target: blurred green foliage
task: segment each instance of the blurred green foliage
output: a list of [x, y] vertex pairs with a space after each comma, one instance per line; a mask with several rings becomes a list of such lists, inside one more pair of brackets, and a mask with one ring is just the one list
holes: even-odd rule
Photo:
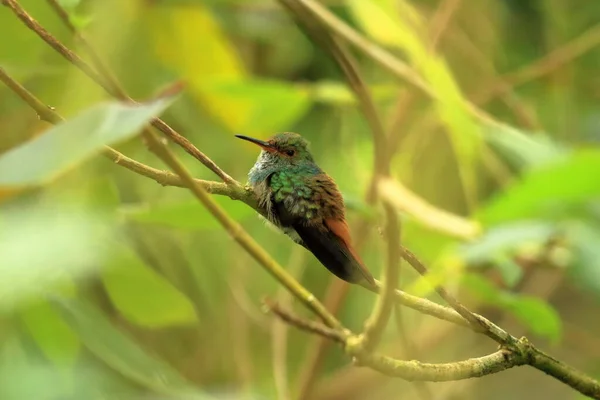
[[[367, 125], [341, 75], [328, 55], [309, 41], [277, 3], [266, 0], [61, 0], [78, 29], [83, 29], [134, 99], [151, 99], [162, 87], [181, 79], [187, 86], [181, 95], [132, 107], [116, 103], [24, 26], [6, 7], [0, 8], [0, 66], [68, 120], [52, 128], [3, 85], [0, 90], [0, 399], [194, 398], [287, 398], [276, 390], [272, 359], [278, 351], [270, 327], [272, 320], [260, 312], [260, 299], [280, 290], [272, 278], [231, 241], [210, 214], [183, 189], [162, 186], [95, 156], [107, 143], [131, 157], [156, 168], [164, 168], [135, 135], [157, 113], [240, 182], [258, 154], [232, 137], [236, 132], [265, 138], [277, 131], [299, 131], [309, 140], [318, 163], [337, 181], [347, 201], [350, 225], [366, 218], [370, 233], [360, 253], [376, 275], [385, 259], [384, 244], [376, 230], [382, 224], [380, 210], [362, 201], [371, 179], [373, 145]], [[420, 223], [418, 216], [405, 215], [402, 242], [430, 265], [444, 283], [501, 322], [511, 323], [510, 332], [531, 335], [580, 368], [599, 368], [600, 298], [600, 79], [597, 72], [600, 67], [600, 3], [587, 0], [464, 1], [444, 25], [440, 14], [446, 1], [324, 1], [337, 16], [408, 63], [432, 91], [430, 98], [390, 73], [364, 54], [355, 54], [384, 121], [399, 148], [392, 161], [392, 176], [432, 204], [481, 223], [485, 233], [470, 242], [461, 242]], [[347, 358], [337, 349], [328, 353], [315, 398], [395, 398], [404, 382], [378, 380], [360, 369], [347, 370]], [[215, 199], [284, 265], [298, 262], [289, 239], [265, 226], [248, 206], [225, 197]], [[423, 360], [471, 358], [477, 341], [449, 331], [442, 343], [421, 343]], [[43, 26], [67, 45], [85, 54], [45, 1], [19, 1]], [[311, 337], [290, 330], [285, 361], [291, 389], [295, 390]], [[339, 315], [349, 328], [359, 330], [374, 301], [372, 294], [353, 288]], [[331, 276], [308, 254], [300, 262], [308, 267], [299, 279], [321, 299]], [[582, 36], [588, 46], [571, 57], [549, 57], [538, 73], [513, 81], [510, 76], [560, 47], [566, 54]], [[531, 382], [508, 384], [509, 376], [501, 374], [480, 385], [500, 385], [498, 397], [530, 398]], [[476, 118], [464, 105], [467, 99], [476, 102], [480, 93], [493, 93], [481, 107], [507, 126], [492, 126]], [[407, 335], [419, 339], [447, 325], [426, 325], [423, 317], [407, 311]], [[536, 375], [537, 394], [576, 399], [574, 392]], [[183, 151], [169, 144], [197, 178], [217, 179]], [[418, 276], [404, 267], [402, 287], [420, 288]], [[386, 346], [394, 351], [398, 333], [390, 326]], [[460, 398], [482, 398], [475, 389], [460, 392]], [[507, 76], [508, 88], [494, 90], [502, 76]], [[362, 382], [360, 389], [343, 390], [356, 380]], [[430, 41], [434, 32], [441, 32], [435, 47]]]

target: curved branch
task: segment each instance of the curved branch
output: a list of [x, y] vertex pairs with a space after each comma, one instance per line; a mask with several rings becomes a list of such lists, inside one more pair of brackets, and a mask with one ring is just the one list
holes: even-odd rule
[[362, 337], [338, 330], [328, 328], [317, 322], [307, 320], [297, 316], [282, 308], [277, 304], [267, 300], [265, 304], [268, 310], [284, 321], [297, 328], [326, 338], [342, 344], [347, 355], [354, 357], [358, 365], [366, 366], [386, 375], [400, 378], [410, 381], [425, 381], [438, 382], [459, 380], [480, 377], [500, 372], [507, 369], [528, 364], [527, 342], [523, 341], [522, 346], [515, 351], [507, 349], [502, 349], [489, 355], [450, 363], [424, 363], [417, 361], [405, 361], [374, 353], [365, 347]]
[[489, 355], [456, 362], [435, 364], [429, 363], [422, 363], [418, 361], [406, 361], [394, 359], [390, 357], [370, 353], [360, 354], [359, 358], [360, 362], [381, 373], [386, 375], [401, 378], [410, 381], [421, 381], [440, 382], [461, 380], [480, 377], [500, 372], [510, 368], [525, 365], [526, 363], [524, 358], [516, 353], [506, 350], [500, 350]]

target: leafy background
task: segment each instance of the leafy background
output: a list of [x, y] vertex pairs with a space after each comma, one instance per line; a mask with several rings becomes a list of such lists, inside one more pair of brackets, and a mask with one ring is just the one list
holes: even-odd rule
[[[37, 116], [4, 86], [0, 87], [0, 328], [0, 394], [3, 399], [79, 399], [132, 398], [256, 399], [285, 398], [284, 381], [294, 397], [315, 338], [287, 329], [260, 311], [262, 296], [284, 297], [274, 281], [225, 235], [216, 222], [185, 190], [161, 186], [95, 156], [102, 144], [113, 144], [130, 157], [156, 167], [163, 168], [135, 135], [152, 114], [164, 111], [163, 118], [238, 180], [243, 180], [258, 153], [232, 136], [235, 132], [265, 138], [277, 131], [298, 131], [311, 141], [316, 159], [338, 182], [347, 202], [350, 225], [366, 217], [371, 229], [361, 253], [376, 275], [383, 261], [379, 208], [368, 207], [363, 200], [371, 178], [372, 144], [367, 125], [334, 63], [304, 35], [276, 2], [259, 0], [95, 0], [62, 0], [77, 27], [84, 29], [133, 97], [146, 100], [172, 81], [184, 80], [187, 89], [176, 99], [160, 100], [135, 109], [109, 101], [105, 94], [22, 25], [7, 8], [0, 9], [0, 65], [44, 101], [70, 120], [53, 128]], [[597, 72], [600, 67], [600, 3], [587, 0], [461, 1], [446, 25], [439, 18], [455, 1], [324, 1], [336, 15], [408, 63], [433, 90], [434, 102], [363, 54], [355, 53], [389, 131], [398, 143], [389, 191], [403, 211], [403, 243], [431, 265], [436, 276], [471, 306], [518, 336], [524, 335], [573, 365], [600, 377], [600, 202], [600, 81]], [[413, 385], [353, 366], [337, 347], [328, 350], [311, 399], [417, 398]], [[579, 398], [571, 390], [533, 370], [521, 368], [476, 380], [431, 384], [436, 399]], [[406, 311], [406, 332], [422, 361], [439, 362], [468, 358], [493, 350], [491, 343], [459, 328]], [[312, 257], [260, 222], [249, 206], [220, 197], [217, 201], [316, 295], [324, 298], [331, 277]], [[456, 220], [443, 230], [429, 212], [403, 204], [398, 182], [437, 208], [456, 214], [478, 229], [466, 237], [457, 233]], [[360, 329], [374, 301], [372, 295], [353, 287], [339, 314], [350, 328]], [[20, 3], [60, 40], [77, 49], [75, 41], [43, 0], [24, 0]], [[413, 272], [404, 268], [402, 285], [406, 290], [438, 300]], [[474, 117], [462, 105], [469, 98], [506, 125], [490, 124]], [[172, 145], [197, 178], [214, 179], [210, 172]], [[385, 352], [404, 355], [394, 325], [386, 333]]]

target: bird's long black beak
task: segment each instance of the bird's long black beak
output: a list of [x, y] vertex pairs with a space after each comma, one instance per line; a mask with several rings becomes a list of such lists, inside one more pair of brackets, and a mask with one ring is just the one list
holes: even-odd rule
[[248, 136], [242, 135], [235, 135], [237, 138], [251, 142], [257, 145], [266, 150], [272, 150], [273, 146], [268, 142], [254, 138]]

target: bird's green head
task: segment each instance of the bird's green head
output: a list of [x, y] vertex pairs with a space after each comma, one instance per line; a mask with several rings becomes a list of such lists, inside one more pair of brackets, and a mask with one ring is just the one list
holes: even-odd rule
[[285, 132], [277, 134], [265, 141], [242, 135], [235, 135], [239, 138], [258, 145], [262, 150], [254, 166], [249, 174], [250, 183], [254, 183], [266, 179], [267, 176], [276, 171], [290, 169], [318, 169], [308, 148], [308, 142], [301, 135], [291, 132]]

